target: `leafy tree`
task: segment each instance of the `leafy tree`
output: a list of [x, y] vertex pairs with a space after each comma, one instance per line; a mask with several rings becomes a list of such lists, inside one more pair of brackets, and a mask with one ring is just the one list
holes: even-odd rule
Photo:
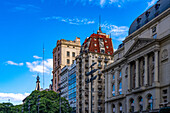
[[[14, 106], [13, 104], [9, 103], [0, 103], [0, 113], [22, 113], [22, 109], [23, 109], [23, 113], [29, 113], [29, 104], [30, 106], [30, 113], [38, 113], [38, 97], [39, 99], [39, 113], [59, 113], [60, 107], [60, 99], [59, 94], [53, 91], [39, 91], [35, 90], [37, 91], [33, 91], [29, 96], [25, 98], [24, 103], [22, 105], [18, 105]], [[67, 99], [61, 97], [61, 112], [64, 113], [69, 113], [73, 110], [72, 109], [69, 104], [68, 100], [65, 100]]]
[[[39, 103], [40, 101], [39, 108], [39, 112], [42, 113], [59, 113], [60, 107], [60, 98], [58, 94], [56, 92], [52, 91], [36, 91], [38, 90], [34, 91], [26, 98], [23, 107], [24, 105], [24, 111], [27, 112], [29, 111], [28, 106], [29, 108], [29, 103], [30, 105], [30, 112], [32, 113], [36, 113], [38, 110], [38, 97], [40, 98]], [[69, 104], [68, 100], [65, 100], [67, 99], [61, 97], [61, 109], [62, 113], [69, 113], [73, 110], [72, 109]]]

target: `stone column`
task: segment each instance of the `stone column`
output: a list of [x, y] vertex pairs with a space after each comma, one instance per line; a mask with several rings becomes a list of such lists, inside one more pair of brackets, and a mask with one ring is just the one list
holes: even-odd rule
[[115, 72], [115, 95], [119, 95], [118, 82], [119, 84], [118, 80], [119, 76], [119, 73], [117, 69]]
[[154, 76], [155, 74], [154, 78], [154, 82], [158, 82], [158, 74], [159, 76], [158, 71], [159, 73], [158, 68], [158, 62], [159, 64], [158, 55], [158, 51], [155, 51], [154, 54], [155, 63], [153, 64], [155, 64], [154, 67]]
[[135, 83], [136, 81], [135, 85], [137, 85], [134, 87], [138, 88], [139, 86], [139, 60], [138, 59], [134, 62], [136, 62], [136, 78]]
[[148, 83], [148, 55], [143, 56], [145, 57], [145, 72], [144, 81], [144, 85], [147, 85]]
[[131, 87], [130, 84], [131, 86], [130, 81], [131, 83], [130, 78], [130, 62], [128, 65], [128, 89], [131, 89]]
[[107, 90], [108, 88], [107, 92], [108, 98], [112, 97], [112, 73], [110, 71], [108, 74], [108, 79], [107, 77], [108, 81], [108, 85]]

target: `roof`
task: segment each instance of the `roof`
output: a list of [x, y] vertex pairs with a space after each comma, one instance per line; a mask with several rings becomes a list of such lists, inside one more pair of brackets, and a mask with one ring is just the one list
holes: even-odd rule
[[141, 27], [143, 26], [150, 21], [163, 12], [167, 9], [170, 8], [170, 0], [158, 0], [158, 2], [153, 6], [142, 14], [135, 19], [131, 25], [129, 31], [129, 35], [136, 31], [137, 30]]

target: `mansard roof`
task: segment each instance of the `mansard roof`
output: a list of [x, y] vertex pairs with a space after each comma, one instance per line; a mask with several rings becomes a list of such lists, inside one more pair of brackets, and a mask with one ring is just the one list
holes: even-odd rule
[[138, 17], [134, 20], [130, 27], [129, 31], [129, 35], [131, 34], [143, 26], [150, 21], [163, 12], [167, 9], [170, 8], [170, 0], [158, 0], [158, 2], [153, 6]]

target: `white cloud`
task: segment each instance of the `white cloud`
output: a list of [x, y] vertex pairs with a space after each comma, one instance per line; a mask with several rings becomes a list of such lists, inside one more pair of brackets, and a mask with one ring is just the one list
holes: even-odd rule
[[35, 55], [33, 57], [36, 59], [41, 59], [43, 58]]
[[57, 16], [53, 16], [51, 17], [46, 17], [41, 19], [44, 20], [56, 20], [71, 24], [80, 25], [81, 25], [85, 24], [83, 25], [88, 24], [94, 24], [95, 22], [96, 21], [85, 18], [80, 18], [82, 19], [78, 18], [66, 18]]
[[29, 12], [40, 12], [40, 8], [34, 5], [30, 4], [22, 4], [18, 6], [17, 6], [12, 9], [13, 12], [23, 11], [26, 12], [24, 11]]
[[155, 4], [158, 0], [152, 0], [149, 2], [147, 2], [148, 5], [146, 9], [144, 10], [146, 10]]
[[100, 0], [100, 6], [103, 7], [106, 1], [107, 0]]
[[7, 61], [6, 63], [10, 65], [23, 66], [25, 64], [21, 63], [16, 63], [12, 61]]
[[[43, 73], [43, 61], [35, 61], [31, 62], [26, 62], [27, 67], [28, 67], [31, 72], [36, 72]], [[47, 74], [51, 73], [51, 71], [53, 67], [53, 59], [46, 59], [48, 60], [44, 60], [44, 73], [49, 73]]]
[[129, 28], [126, 26], [118, 26], [106, 23], [104, 24], [101, 25], [101, 26], [103, 30], [104, 31], [108, 34], [111, 34], [112, 39], [120, 41], [123, 41], [128, 34], [128, 32]]
[[14, 94], [16, 93], [0, 93], [0, 102], [7, 102], [10, 98], [10, 102], [12, 102], [14, 104], [22, 104], [22, 100], [28, 96], [29, 96], [29, 93], [23, 93], [25, 94], [18, 93]]

